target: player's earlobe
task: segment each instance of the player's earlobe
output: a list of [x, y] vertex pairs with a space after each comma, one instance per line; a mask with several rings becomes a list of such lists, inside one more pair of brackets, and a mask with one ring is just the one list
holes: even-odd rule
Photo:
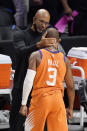
[[58, 43], [62, 42], [61, 41], [60, 37], [58, 40]]

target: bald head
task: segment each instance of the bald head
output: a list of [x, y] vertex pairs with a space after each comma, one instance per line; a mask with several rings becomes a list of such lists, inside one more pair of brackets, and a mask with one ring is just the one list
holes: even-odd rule
[[58, 41], [59, 37], [59, 33], [58, 30], [57, 30], [54, 28], [49, 28], [48, 27], [47, 32], [46, 38], [56, 38]]
[[45, 17], [47, 17], [50, 21], [50, 15], [48, 11], [44, 9], [40, 9], [36, 12], [35, 16], [36, 18]]
[[36, 13], [33, 19], [33, 25], [35, 25], [36, 30], [39, 32], [41, 32], [47, 28], [49, 24], [50, 20], [50, 15], [48, 11], [44, 9], [39, 9]]

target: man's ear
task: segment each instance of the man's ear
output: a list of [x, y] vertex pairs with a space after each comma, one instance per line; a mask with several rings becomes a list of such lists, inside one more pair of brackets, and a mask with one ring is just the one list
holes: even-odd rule
[[34, 25], [36, 21], [36, 17], [33, 17], [33, 23]]

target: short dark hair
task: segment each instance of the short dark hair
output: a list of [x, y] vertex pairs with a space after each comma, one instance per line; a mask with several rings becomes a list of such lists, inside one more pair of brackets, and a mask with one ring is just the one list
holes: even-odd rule
[[46, 38], [54, 38], [59, 39], [59, 33], [57, 29], [55, 28], [49, 28], [48, 27], [47, 32]]

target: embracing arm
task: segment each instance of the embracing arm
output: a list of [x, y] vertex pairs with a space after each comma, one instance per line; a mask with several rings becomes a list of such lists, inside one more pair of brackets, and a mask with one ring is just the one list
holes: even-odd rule
[[66, 57], [66, 71], [65, 80], [67, 88], [68, 99], [69, 101], [69, 106], [67, 110], [67, 116], [68, 118], [72, 118], [73, 116], [73, 110], [74, 102], [75, 94], [74, 83], [72, 75], [71, 66], [69, 61]]
[[27, 47], [25, 41], [26, 43], [25, 35], [27, 34], [20, 30], [16, 31], [15, 31], [14, 34], [14, 39], [13, 46], [15, 50], [15, 53], [20, 55], [21, 54], [25, 53], [26, 52], [32, 53], [33, 52], [38, 50], [39, 49], [46, 47], [51, 46], [55, 44], [55, 38], [45, 38], [45, 35], [47, 34], [44, 34], [39, 42], [36, 42], [34, 41], [31, 46], [29, 42], [29, 44]]
[[24, 42], [26, 42], [25, 35], [23, 31], [19, 29], [20, 30], [14, 31], [13, 42], [13, 46], [15, 50], [15, 53], [20, 55], [26, 52], [32, 53], [32, 52], [37, 50], [38, 48], [37, 49], [37, 45], [35, 42], [34, 44], [30, 46], [30, 42], [28, 47], [27, 45], [26, 47], [26, 43]]

